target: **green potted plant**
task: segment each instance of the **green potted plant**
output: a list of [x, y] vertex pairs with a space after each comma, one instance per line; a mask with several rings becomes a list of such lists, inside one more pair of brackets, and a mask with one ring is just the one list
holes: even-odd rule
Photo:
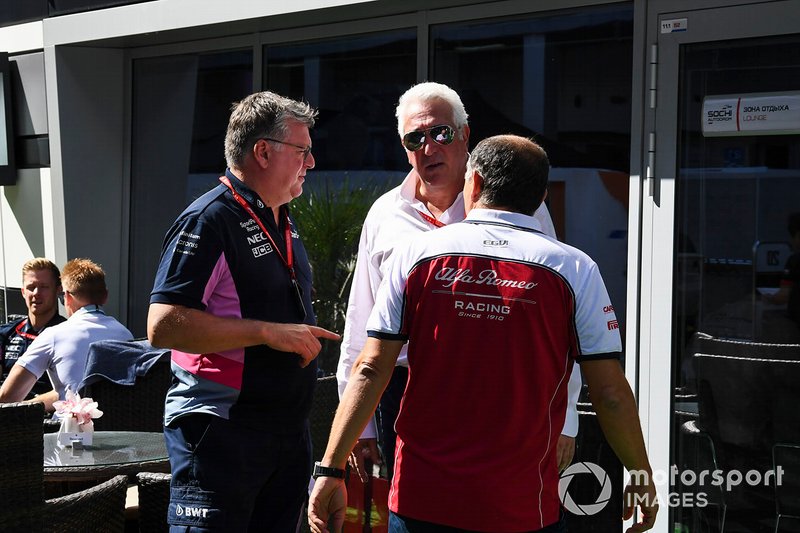
[[[344, 179], [329, 178], [314, 187], [308, 187], [303, 195], [292, 201], [291, 210], [306, 248], [312, 268], [314, 293], [312, 299], [319, 326], [342, 334], [352, 277], [355, 267], [358, 244], [363, 222], [373, 202], [391, 186], [384, 181], [368, 181], [353, 185], [346, 173]], [[325, 374], [335, 373], [339, 356], [339, 342], [323, 341], [323, 348], [319, 358], [319, 365]]]

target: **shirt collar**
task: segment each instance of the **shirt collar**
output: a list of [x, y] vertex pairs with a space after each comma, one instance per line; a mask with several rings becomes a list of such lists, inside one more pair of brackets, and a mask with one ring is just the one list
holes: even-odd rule
[[105, 314], [102, 306], [95, 304], [88, 304], [74, 312], [69, 318], [80, 317], [84, 315], [97, 314]]
[[[400, 197], [402, 201], [412, 208], [427, 214], [432, 215], [425, 204], [416, 198], [416, 191], [419, 178], [417, 174], [412, 170], [407, 175], [400, 186]], [[465, 211], [464, 207], [463, 192], [459, 192], [454, 202], [438, 219], [442, 224], [449, 224], [459, 222], [463, 220]]]
[[230, 168], [226, 168], [226, 175], [234, 189], [237, 193], [245, 199], [248, 203], [263, 220], [270, 220], [274, 222], [271, 209], [261, 200], [257, 193], [250, 188], [231, 172]]
[[466, 221], [470, 222], [499, 224], [518, 227], [543, 232], [540, 221], [531, 216], [520, 213], [484, 208], [474, 208], [467, 214]]

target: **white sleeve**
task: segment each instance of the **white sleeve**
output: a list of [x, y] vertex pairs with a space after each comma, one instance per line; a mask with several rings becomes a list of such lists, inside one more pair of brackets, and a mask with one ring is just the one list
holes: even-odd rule
[[574, 364], [568, 385], [568, 399], [565, 422], [561, 433], [566, 436], [575, 438], [579, 429], [579, 416], [577, 410], [577, 405], [581, 391], [582, 381], [579, 364]]
[[33, 374], [38, 380], [47, 370], [51, 365], [54, 353], [53, 344], [53, 337], [49, 333], [48, 328], [40, 334], [33, 341], [19, 358], [16, 363], [26, 370]]
[[[348, 301], [344, 330], [341, 344], [340, 357], [336, 372], [339, 396], [341, 398], [348, 383], [352, 368], [366, 341], [366, 323], [374, 304], [374, 295], [378, 288], [372, 278], [380, 279], [380, 269], [373, 266], [370, 256], [368, 242], [369, 221], [365, 221], [360, 238], [355, 269]], [[374, 417], [362, 433], [361, 438], [376, 438], [377, 433]], [[371, 269], [376, 271], [371, 273]]]
[[580, 344], [580, 350], [579, 359], [590, 359], [592, 355], [622, 353], [622, 346], [617, 319], [606, 288], [596, 264], [591, 262], [586, 264], [587, 270], [583, 277], [583, 282], [580, 287], [575, 287], [576, 301], [575, 321]]

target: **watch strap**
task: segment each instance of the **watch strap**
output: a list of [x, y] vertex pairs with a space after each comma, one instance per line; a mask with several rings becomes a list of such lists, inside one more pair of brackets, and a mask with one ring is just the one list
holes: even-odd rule
[[345, 470], [339, 468], [324, 466], [318, 461], [314, 463], [313, 476], [315, 479], [319, 477], [332, 477], [340, 479], [344, 479], [346, 474]]

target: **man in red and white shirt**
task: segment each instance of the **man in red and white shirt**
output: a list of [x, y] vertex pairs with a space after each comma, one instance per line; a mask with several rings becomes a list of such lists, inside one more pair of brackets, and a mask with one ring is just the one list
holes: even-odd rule
[[[586, 254], [544, 234], [540, 224], [532, 215], [545, 196], [549, 163], [543, 149], [528, 139], [509, 135], [493, 137], [479, 143], [470, 156], [464, 190], [466, 221], [422, 235], [396, 246], [367, 325], [369, 336], [341, 402], [310, 502], [308, 519], [313, 531], [338, 530], [345, 517], [344, 481], [336, 478], [389, 379], [402, 345], [408, 341], [409, 380], [396, 424], [398, 448], [390, 498], [390, 530], [399, 532], [467, 530], [489, 532], [563, 532], [558, 486], [556, 444], [567, 406], [567, 384], [574, 362], [580, 363], [603, 431], [626, 468], [651, 473], [634, 399], [620, 366], [621, 343], [611, 303], [596, 264]], [[643, 515], [636, 531], [651, 529], [658, 509], [651, 475], [641, 486], [634, 479], [625, 492], [636, 494]], [[625, 514], [633, 513], [633, 504], [628, 503]]]
[[[402, 183], [379, 198], [372, 206], [363, 224], [347, 310], [337, 374], [340, 397], [344, 391], [350, 377], [351, 370], [367, 338], [366, 324], [375, 302], [375, 297], [395, 245], [402, 240], [461, 221], [465, 215], [463, 191], [470, 132], [467, 112], [459, 95], [448, 86], [434, 82], [424, 82], [410, 87], [399, 99], [396, 111], [398, 132], [411, 168]], [[399, 355], [396, 368], [379, 405], [380, 420], [368, 424], [351, 457], [363, 480], [367, 474], [360, 459], [367, 458], [379, 463], [381, 459], [375, 440], [380, 431], [382, 439], [381, 446], [388, 476], [392, 477], [395, 446], [394, 425], [403, 391], [407, 381], [407, 359], [405, 347]], [[574, 453], [574, 439], [578, 432], [577, 404], [581, 386], [580, 372], [576, 369], [569, 382], [570, 394], [566, 419], [558, 445], [559, 468], [564, 470], [570, 463]], [[555, 237], [555, 231], [547, 208], [543, 203], [534, 214], [544, 233]]]

